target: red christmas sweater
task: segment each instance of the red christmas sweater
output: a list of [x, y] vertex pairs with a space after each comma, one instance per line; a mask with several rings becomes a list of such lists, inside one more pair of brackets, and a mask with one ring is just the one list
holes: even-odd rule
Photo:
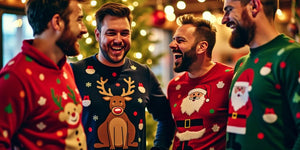
[[46, 149], [53, 149], [57, 150], [70, 149], [86, 149], [86, 138], [81, 121], [82, 108], [80, 95], [74, 81], [74, 77], [70, 65], [66, 62], [66, 58], [63, 58], [58, 65], [32, 46], [32, 40], [25, 40], [22, 47], [22, 51], [10, 61], [0, 72], [0, 95], [1, 99], [0, 112], [0, 149], [6, 149], [13, 146], [19, 147], [21, 149], [35, 150]]
[[209, 72], [202, 76], [197, 78], [190, 78], [187, 72], [172, 79], [168, 86], [168, 100], [169, 98], [173, 117], [177, 128], [176, 131], [173, 145], [173, 149], [184, 149], [191, 148], [195, 150], [208, 150], [214, 149], [216, 150], [225, 149], [226, 137], [226, 128], [228, 104], [228, 93], [233, 73], [233, 69], [230, 67], [217, 62], [216, 64]]

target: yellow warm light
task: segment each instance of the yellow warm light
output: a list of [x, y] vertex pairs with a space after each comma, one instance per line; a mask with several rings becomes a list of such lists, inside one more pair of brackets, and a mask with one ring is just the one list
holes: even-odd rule
[[92, 0], [90, 4], [92, 5], [90, 6], [94, 6], [93, 7], [97, 5], [97, 1], [96, 0]]
[[147, 34], [146, 30], [142, 29], [141, 31], [140, 29], [140, 33], [142, 36], [146, 36]]
[[173, 12], [172, 14], [168, 14], [166, 15], [166, 19], [169, 21], [174, 21], [176, 18], [176, 16]]
[[95, 19], [93, 22], [92, 20], [92, 25], [95, 26], [97, 25]]
[[91, 15], [87, 15], [89, 16], [86, 16], [86, 20], [90, 22], [91, 20], [92, 22], [93, 17]]
[[133, 5], [135, 7], [139, 6], [139, 4], [136, 0], [135, 2], [134, 0]]
[[128, 7], [132, 12], [134, 10], [134, 6], [130, 5]]
[[88, 38], [85, 40], [86, 44], [91, 44], [93, 40], [91, 39], [93, 38], [88, 37], [90, 38]]
[[80, 53], [77, 57], [78, 60], [82, 60], [83, 59], [83, 55], [81, 54]]
[[148, 47], [148, 49], [151, 53], [152, 52], [155, 50], [155, 45], [154, 44], [150, 44]]
[[18, 19], [13, 22], [14, 27], [21, 27], [23, 23], [22, 19]]
[[288, 20], [288, 18], [286, 12], [282, 11], [281, 9], [277, 9], [276, 14], [276, 16], [280, 21], [284, 21], [283, 22]]
[[146, 63], [150, 65], [153, 63], [152, 59], [147, 59]]
[[183, 1], [178, 1], [177, 4], [177, 8], [181, 10], [185, 9], [186, 7], [186, 3]]
[[141, 59], [142, 57], [142, 53], [138, 52], [136, 52], [135, 54], [134, 52], [134, 57], [138, 59]]
[[136, 22], [134, 21], [132, 21], [131, 26], [134, 27], [136, 26]]
[[174, 13], [174, 9], [173, 6], [169, 5], [167, 5], [166, 7], [165, 5], [164, 12], [167, 14], [173, 14]]

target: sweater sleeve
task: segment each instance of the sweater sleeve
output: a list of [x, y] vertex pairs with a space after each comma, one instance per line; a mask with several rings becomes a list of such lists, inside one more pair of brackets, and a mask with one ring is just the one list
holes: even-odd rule
[[150, 78], [149, 82], [151, 87], [151, 91], [148, 104], [147, 107], [148, 111], [153, 115], [154, 120], [158, 121], [155, 140], [154, 141], [154, 145], [156, 148], [163, 149], [169, 149], [170, 145], [172, 144], [172, 140], [174, 135], [175, 127], [175, 125], [172, 118], [171, 111], [169, 104], [169, 102], [166, 97], [162, 90], [158, 81], [152, 71], [148, 68], [150, 75], [149, 79]]
[[281, 81], [283, 85], [284, 96], [289, 104], [290, 108], [290, 112], [292, 116], [292, 118], [290, 123], [291, 125], [295, 124], [296, 132], [298, 132], [295, 143], [293, 149], [294, 150], [299, 150], [300, 148], [300, 59], [299, 61], [300, 55], [300, 50], [299, 48], [290, 53], [289, 55], [286, 59], [281, 62], [281, 65], [285, 64], [285, 69], [282, 69], [281, 73], [282, 77]]
[[0, 111], [0, 149], [8, 148], [11, 147], [11, 142], [12, 138], [21, 125], [25, 115], [25, 109], [26, 107], [24, 103], [26, 96], [25, 90], [22, 85], [20, 81], [14, 74], [5, 72], [7, 73], [4, 73], [0, 74], [0, 94], [1, 100]]

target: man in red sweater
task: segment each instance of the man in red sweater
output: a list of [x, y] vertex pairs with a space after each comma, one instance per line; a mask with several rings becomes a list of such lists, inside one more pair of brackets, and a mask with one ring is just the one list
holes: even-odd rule
[[212, 50], [214, 46], [216, 38], [216, 30], [208, 21], [197, 18], [192, 15], [184, 15], [179, 18], [181, 24], [177, 29], [169, 46], [174, 54], [174, 71], [177, 72], [185, 72], [184, 73], [173, 78], [169, 83], [167, 92], [174, 120], [176, 124], [176, 131], [173, 145], [173, 149], [179, 150], [183, 149], [187, 150], [196, 149], [206, 150], [211, 149], [219, 150], [220, 149], [225, 149], [225, 142], [228, 102], [228, 93], [233, 73], [232, 68], [220, 63], [212, 61]]
[[7, 63], [5, 67], [0, 72], [0, 95], [1, 99], [0, 112], [0, 149], [8, 149], [14, 147], [24, 150], [36, 150], [45, 149], [65, 150], [63, 149], [83, 150], [87, 149], [86, 138], [81, 121], [82, 108], [80, 95], [75, 83], [73, 73], [71, 67], [66, 61], [66, 56], [74, 56], [79, 54], [79, 45], [77, 40], [88, 31], [82, 21], [83, 15], [81, 3], [84, 0], [67, 0], [53, 1], [29, 0], [26, 6], [26, 11], [30, 25], [32, 26], [34, 34], [34, 39], [30, 40], [24, 40], [21, 52]]

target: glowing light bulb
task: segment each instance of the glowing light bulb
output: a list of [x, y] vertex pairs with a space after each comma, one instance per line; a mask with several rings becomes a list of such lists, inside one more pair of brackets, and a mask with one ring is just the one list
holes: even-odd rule
[[140, 29], [140, 33], [142, 36], [146, 36], [147, 34], [146, 30], [142, 29], [141, 31]]
[[90, 3], [92, 7], [93, 5], [93, 7], [97, 5], [97, 1], [96, 0], [92, 0]]
[[186, 7], [186, 3], [183, 1], [178, 1], [177, 4], [177, 8], [181, 10], [185, 9]]
[[141, 59], [142, 57], [142, 53], [138, 52], [136, 52], [135, 54], [134, 52], [134, 57], [138, 59]]
[[168, 5], [164, 8], [164, 12], [167, 14], [173, 14], [174, 13], [174, 9], [173, 6], [169, 5]]

